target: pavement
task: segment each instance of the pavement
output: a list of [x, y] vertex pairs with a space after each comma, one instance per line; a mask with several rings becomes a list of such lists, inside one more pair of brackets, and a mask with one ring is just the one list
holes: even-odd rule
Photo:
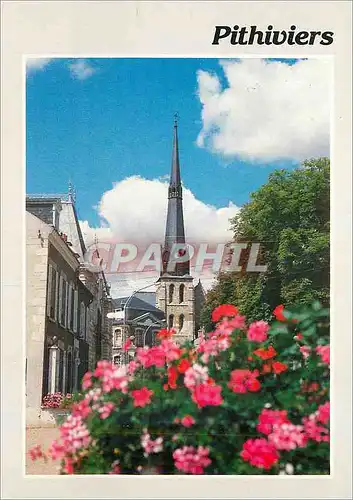
[[40, 444], [43, 450], [46, 451], [50, 445], [52, 441], [58, 437], [58, 429], [55, 427], [30, 427], [26, 429], [26, 475], [57, 475], [60, 462], [58, 461], [54, 461], [50, 459], [45, 463], [43, 459], [37, 459], [36, 461], [32, 461], [28, 453], [29, 449], [38, 444]]

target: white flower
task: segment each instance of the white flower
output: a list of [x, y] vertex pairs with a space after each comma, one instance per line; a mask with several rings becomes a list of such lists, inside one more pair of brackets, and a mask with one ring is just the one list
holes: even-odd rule
[[292, 464], [291, 463], [287, 463], [285, 467], [286, 474], [292, 475], [294, 472], [294, 468]]

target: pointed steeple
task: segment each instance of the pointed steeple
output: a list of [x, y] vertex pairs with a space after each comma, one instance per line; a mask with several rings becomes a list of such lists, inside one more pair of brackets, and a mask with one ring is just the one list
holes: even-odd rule
[[[175, 114], [174, 125], [172, 159], [170, 182], [168, 190], [168, 206], [166, 227], [164, 248], [163, 251], [163, 259], [164, 267], [162, 274], [165, 272], [165, 263], [167, 259], [170, 259], [170, 254], [175, 244], [185, 244], [185, 236], [182, 199], [182, 189], [179, 158], [178, 131], [177, 117]], [[189, 262], [184, 262], [182, 263], [177, 263], [175, 271], [170, 274], [178, 275], [179, 277], [190, 273]]]

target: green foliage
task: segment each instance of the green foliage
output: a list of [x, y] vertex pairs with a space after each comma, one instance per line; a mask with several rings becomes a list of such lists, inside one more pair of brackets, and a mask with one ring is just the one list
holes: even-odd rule
[[248, 274], [244, 265], [242, 273], [221, 273], [214, 288], [208, 293], [201, 320], [208, 331], [212, 328], [209, 313], [218, 305], [224, 303], [236, 303], [242, 313], [252, 320], [261, 319], [269, 319], [272, 311], [277, 304], [283, 303], [289, 305], [303, 304], [318, 300], [327, 305], [329, 304], [330, 228], [330, 167], [328, 158], [320, 158], [305, 161], [301, 167], [292, 171], [280, 170], [271, 174], [267, 183], [251, 195], [251, 200], [232, 221], [235, 241], [260, 242], [262, 252], [261, 259], [268, 267], [266, 274]]

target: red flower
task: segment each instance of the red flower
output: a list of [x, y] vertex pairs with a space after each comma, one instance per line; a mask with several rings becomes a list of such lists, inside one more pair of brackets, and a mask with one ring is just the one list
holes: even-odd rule
[[321, 357], [322, 362], [326, 364], [330, 364], [330, 345], [320, 345], [315, 348], [316, 353]]
[[132, 390], [131, 394], [134, 400], [134, 406], [137, 407], [143, 407], [150, 403], [151, 401], [151, 397], [154, 393], [153, 391], [148, 389], [147, 387], [143, 387], [143, 388], [136, 390]]
[[222, 400], [221, 393], [222, 387], [217, 385], [211, 385], [204, 383], [205, 384], [200, 384], [196, 386], [192, 394], [192, 399], [198, 406], [200, 408], [207, 406], [217, 406], [223, 403], [223, 398]]
[[182, 374], [186, 372], [188, 368], [192, 367], [191, 366], [191, 364], [188, 359], [184, 358], [179, 362], [179, 363], [177, 367], [178, 371]]
[[180, 422], [184, 427], [190, 427], [195, 424], [195, 420], [192, 416], [188, 415], [187, 415], [183, 417]]
[[238, 309], [234, 306], [229, 304], [225, 304], [217, 307], [213, 310], [212, 315], [212, 320], [213, 322], [217, 322], [223, 318], [226, 317], [233, 317], [237, 315], [238, 313]]
[[298, 333], [294, 336], [294, 340], [300, 341], [301, 340], [304, 338], [303, 334], [299, 332], [300, 333]]
[[254, 354], [259, 357], [263, 360], [266, 360], [275, 357], [277, 354], [276, 350], [272, 347], [274, 346], [269, 346], [269, 348], [268, 349], [262, 348], [260, 348], [254, 351]]
[[279, 374], [287, 370], [288, 368], [289, 367], [285, 364], [277, 361], [273, 361], [275, 362], [272, 362], [272, 369], [275, 374]]
[[168, 370], [168, 386], [172, 389], [176, 389], [177, 387], [176, 380], [177, 382], [178, 375], [178, 371], [176, 367], [174, 366], [169, 366], [167, 372]]
[[228, 382], [228, 387], [236, 393], [256, 392], [260, 390], [261, 385], [257, 378], [259, 374], [258, 370], [251, 371], [246, 369], [239, 369], [231, 372], [231, 379], [229, 383]]
[[272, 367], [271, 363], [265, 363], [262, 367], [262, 372], [261, 372], [262, 374], [271, 373]]
[[287, 320], [283, 314], [284, 307], [285, 306], [281, 304], [276, 307], [273, 312], [274, 315], [278, 321], [287, 321]]
[[271, 434], [273, 430], [273, 426], [276, 424], [288, 423], [289, 421], [287, 417], [287, 410], [271, 410], [264, 408], [259, 416], [257, 427], [257, 431], [267, 435]]
[[162, 339], [169, 339], [175, 334], [175, 330], [173, 329], [162, 329], [157, 333], [156, 338], [161, 340]]
[[252, 465], [258, 468], [267, 470], [271, 468], [279, 459], [279, 455], [274, 445], [270, 443], [264, 438], [257, 439], [248, 439], [243, 445], [243, 449], [240, 454], [243, 459], [248, 462]]

